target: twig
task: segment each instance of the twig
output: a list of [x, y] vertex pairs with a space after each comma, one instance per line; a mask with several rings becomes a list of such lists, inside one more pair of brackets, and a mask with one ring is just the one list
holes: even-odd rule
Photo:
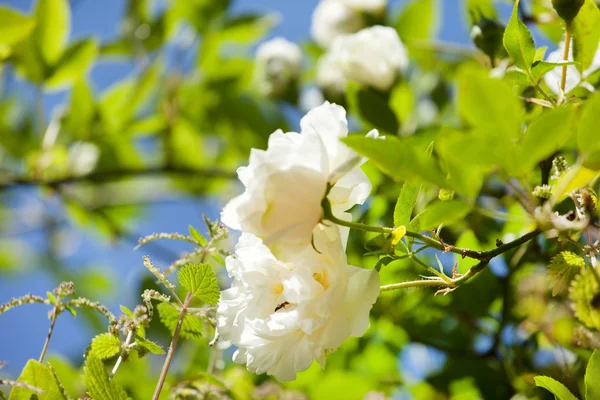
[[134, 331], [133, 330], [129, 330], [125, 341], [121, 352], [109, 376], [109, 380], [110, 378], [111, 380], [116, 373], [123, 359], [126, 352], [128, 351], [130, 342], [132, 341]]
[[174, 332], [172, 340], [170, 344], [166, 358], [162, 368], [160, 376], [153, 396], [153, 400], [158, 400], [167, 375], [174, 353], [179, 337], [180, 333], [187, 310], [188, 307], [193, 297], [191, 293], [188, 293], [182, 308], [180, 310], [178, 322]]
[[49, 344], [53, 331], [58, 314], [58, 308], [60, 303], [60, 299], [57, 299], [55, 306], [52, 312], [51, 321], [50, 327], [43, 347], [41, 354], [38, 361], [41, 363], [43, 360], [47, 351]]
[[[570, 23], [567, 23], [566, 30], [565, 46], [564, 50], [563, 59], [567, 63], [569, 58], [570, 47], [572, 32], [572, 28]], [[567, 71], [568, 67], [566, 63], [562, 66], [561, 87], [561, 92], [564, 93], [566, 87]]]

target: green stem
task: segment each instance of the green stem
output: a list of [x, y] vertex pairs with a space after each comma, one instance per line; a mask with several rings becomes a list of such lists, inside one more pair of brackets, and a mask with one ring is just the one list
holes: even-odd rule
[[[566, 30], [565, 46], [564, 48], [563, 61], [568, 62], [572, 32], [571, 24], [567, 23]], [[568, 66], [566, 64], [562, 66], [561, 89], [563, 93], [565, 92], [567, 75], [567, 70]]]

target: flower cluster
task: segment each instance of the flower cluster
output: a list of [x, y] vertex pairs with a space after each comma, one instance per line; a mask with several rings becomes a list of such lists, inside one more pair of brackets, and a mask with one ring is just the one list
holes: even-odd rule
[[[335, 217], [348, 219], [347, 209], [365, 201], [371, 189], [370, 183], [360, 168], [362, 159], [340, 141], [348, 132], [345, 110], [340, 106], [326, 102], [308, 113], [301, 121], [301, 133], [277, 131], [270, 136], [267, 151], [252, 149], [249, 166], [238, 169], [239, 178], [245, 187], [244, 193], [230, 201], [222, 211], [222, 221], [231, 228], [242, 231], [235, 253], [226, 260], [227, 270], [233, 281], [231, 288], [223, 292], [218, 309], [218, 331], [221, 339], [237, 346], [233, 361], [244, 364], [253, 372], [270, 374], [281, 380], [293, 380], [297, 372], [307, 369], [315, 359], [323, 366], [327, 354], [338, 348], [347, 337], [362, 335], [369, 325], [369, 312], [379, 293], [379, 277], [376, 271], [348, 266], [345, 251], [347, 232], [331, 224], [322, 223], [323, 213], [322, 200], [329, 201]], [[368, 134], [377, 137], [377, 130]]]

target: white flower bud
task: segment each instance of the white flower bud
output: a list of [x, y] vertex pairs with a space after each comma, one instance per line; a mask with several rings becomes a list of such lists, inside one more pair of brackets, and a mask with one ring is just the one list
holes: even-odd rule
[[92, 143], [79, 141], [72, 144], [68, 152], [68, 161], [69, 169], [73, 175], [80, 176], [88, 174], [94, 170], [100, 155], [100, 151], [97, 145]]
[[290, 86], [299, 78], [302, 67], [302, 51], [298, 45], [283, 38], [277, 37], [260, 45], [257, 50], [255, 59], [256, 65], [255, 79], [261, 93], [267, 96], [277, 96], [285, 93]]
[[334, 40], [341, 35], [357, 32], [365, 26], [365, 21], [360, 13], [346, 4], [341, 0], [323, 0], [317, 6], [312, 14], [311, 33], [312, 37], [318, 45], [324, 48], [330, 47]]
[[327, 92], [336, 95], [344, 92], [345, 90], [347, 81], [342, 68], [337, 59], [331, 53], [327, 53], [318, 60], [317, 66], [316, 77], [317, 84]]
[[340, 67], [346, 79], [381, 90], [385, 91], [391, 88], [401, 71], [408, 67], [408, 58], [406, 50], [395, 29], [382, 26], [374, 26], [362, 30], [357, 33], [340, 37], [334, 42], [330, 51], [330, 55]]

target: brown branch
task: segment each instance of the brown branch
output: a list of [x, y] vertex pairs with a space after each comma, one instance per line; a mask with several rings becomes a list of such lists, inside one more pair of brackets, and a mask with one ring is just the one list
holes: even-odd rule
[[51, 186], [87, 182], [92, 182], [99, 183], [112, 181], [129, 178], [180, 176], [186, 176], [225, 179], [234, 179], [238, 176], [234, 172], [211, 168], [200, 169], [187, 167], [166, 166], [162, 167], [152, 167], [143, 169], [137, 168], [128, 168], [116, 170], [100, 171], [95, 171], [89, 174], [80, 176], [69, 176], [56, 178], [44, 179], [28, 176], [2, 176], [0, 173], [0, 191], [22, 186], [30, 186], [47, 185]]

